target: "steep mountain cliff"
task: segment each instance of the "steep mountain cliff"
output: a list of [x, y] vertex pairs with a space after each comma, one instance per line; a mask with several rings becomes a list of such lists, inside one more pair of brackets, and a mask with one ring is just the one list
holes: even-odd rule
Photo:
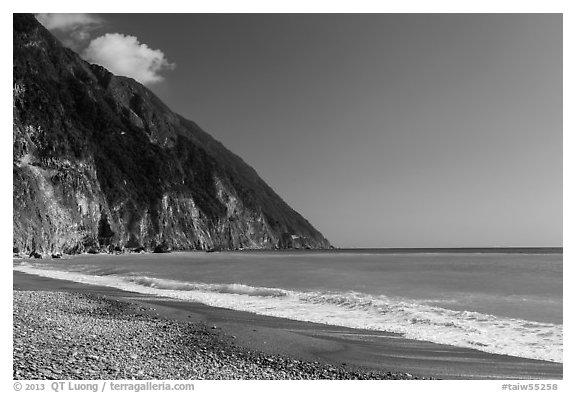
[[85, 62], [74, 52], [64, 47], [31, 15], [14, 14], [13, 47], [13, 245], [19, 252], [66, 253], [142, 248], [149, 249], [330, 248], [329, 242], [301, 216], [293, 210], [244, 162], [192, 122], [174, 113], [149, 90], [130, 78], [115, 76], [102, 67]]

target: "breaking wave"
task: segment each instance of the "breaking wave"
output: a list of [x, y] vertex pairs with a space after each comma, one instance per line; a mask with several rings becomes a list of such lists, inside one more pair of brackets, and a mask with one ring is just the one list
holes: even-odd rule
[[237, 283], [229, 284], [217, 284], [188, 282], [158, 278], [135, 274], [116, 274], [98, 275], [75, 272], [39, 269], [25, 263], [13, 267], [20, 272], [89, 284], [108, 286], [124, 290], [188, 301], [192, 301], [214, 306], [266, 315], [339, 326], [400, 333], [407, 338], [480, 350], [485, 352], [558, 362], [562, 362], [562, 347], [563, 325], [501, 317], [477, 312], [451, 310], [411, 300], [354, 292], [338, 292], [298, 291], [278, 288], [256, 287]]
[[251, 296], [274, 297], [279, 297], [286, 296], [287, 292], [281, 289], [261, 287], [256, 287], [240, 284], [209, 284], [184, 282], [175, 280], [163, 279], [141, 276], [129, 277], [123, 279], [136, 284], [162, 290], [201, 291], [230, 294], [235, 294]]

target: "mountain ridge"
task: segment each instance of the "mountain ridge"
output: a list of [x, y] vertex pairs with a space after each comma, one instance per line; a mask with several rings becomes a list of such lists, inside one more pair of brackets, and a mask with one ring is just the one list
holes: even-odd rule
[[62, 46], [32, 15], [14, 13], [13, 88], [13, 247], [20, 252], [69, 253], [108, 251], [131, 249], [204, 249], [221, 249], [330, 248], [330, 243], [309, 222], [285, 203], [258, 175], [254, 169], [191, 121], [173, 112], [148, 89], [132, 79], [114, 75], [103, 67], [85, 62], [73, 51]]

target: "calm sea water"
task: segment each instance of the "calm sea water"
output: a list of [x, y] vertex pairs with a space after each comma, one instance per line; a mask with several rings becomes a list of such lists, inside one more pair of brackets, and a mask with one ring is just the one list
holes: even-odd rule
[[261, 314], [349, 327], [398, 332], [410, 338], [477, 349], [488, 352], [562, 362], [562, 254], [434, 253], [386, 253], [375, 250], [364, 252], [236, 252], [209, 253], [197, 252], [162, 254], [120, 255], [83, 255], [64, 260], [14, 260], [14, 270], [50, 277], [101, 285]]

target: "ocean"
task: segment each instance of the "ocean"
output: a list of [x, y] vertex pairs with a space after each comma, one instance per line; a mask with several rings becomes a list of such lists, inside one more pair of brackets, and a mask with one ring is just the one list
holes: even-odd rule
[[557, 362], [562, 362], [563, 321], [562, 316], [562, 253], [501, 252], [392, 252], [388, 250], [339, 250], [335, 251], [219, 252], [177, 252], [165, 254], [82, 255], [61, 259], [14, 259], [14, 271], [110, 287], [260, 314], [348, 327], [396, 332], [408, 338], [475, 349], [482, 351]]

